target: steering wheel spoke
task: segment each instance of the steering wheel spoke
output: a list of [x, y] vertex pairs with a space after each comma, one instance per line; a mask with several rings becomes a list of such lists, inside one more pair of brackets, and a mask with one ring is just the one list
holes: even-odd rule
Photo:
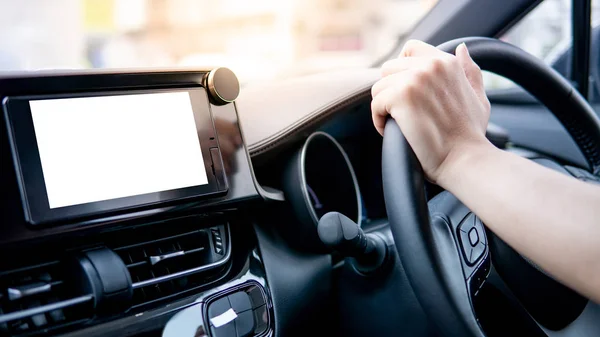
[[[427, 203], [430, 214], [430, 218], [432, 237], [431, 245], [437, 253], [438, 267], [443, 270], [447, 280], [454, 280], [451, 289], [469, 298], [464, 301], [472, 305], [474, 298], [484, 284], [490, 272], [491, 266], [491, 253], [489, 247], [489, 243], [483, 222], [453, 195], [447, 191], [443, 191]], [[463, 314], [477, 320], [475, 312], [464, 307]], [[462, 279], [464, 284], [459, 284], [458, 279]], [[460, 287], [464, 288], [461, 292]]]
[[463, 271], [467, 285], [472, 296], [476, 295], [477, 291], [481, 288], [490, 271], [490, 254], [485, 230], [482, 221], [473, 213], [469, 213], [458, 225], [455, 231], [458, 244], [461, 256]]
[[[483, 285], [489, 274], [491, 266], [491, 255], [489, 247], [489, 243], [484, 225], [482, 221], [455, 197], [447, 191], [444, 191], [428, 202], [432, 227], [447, 227], [452, 234], [455, 249], [462, 268], [462, 273], [465, 283], [466, 288], [471, 296], [476, 296], [478, 291]], [[448, 240], [448, 238], [438, 235], [434, 235], [435, 244], [441, 247], [443, 240]], [[446, 246], [451, 246], [450, 242], [442, 244]], [[455, 271], [460, 273], [460, 269]]]

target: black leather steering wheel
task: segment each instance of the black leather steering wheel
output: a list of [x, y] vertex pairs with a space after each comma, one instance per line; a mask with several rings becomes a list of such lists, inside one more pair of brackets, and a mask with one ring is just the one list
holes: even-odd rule
[[[400, 258], [416, 296], [428, 316], [437, 326], [440, 333], [450, 336], [484, 336], [473, 309], [472, 297], [483, 283], [490, 270], [490, 252], [483, 224], [473, 213], [449, 192], [442, 192], [428, 204], [424, 188], [424, 177], [420, 164], [396, 123], [389, 118], [384, 131], [382, 162], [384, 193], [389, 222]], [[514, 46], [495, 39], [473, 37], [453, 40], [437, 47], [452, 54], [460, 43], [466, 43], [471, 56], [481, 68], [507, 78], [526, 89], [551, 111], [565, 127], [580, 149], [594, 174], [600, 175], [600, 121], [586, 100], [558, 73], [538, 59]]]

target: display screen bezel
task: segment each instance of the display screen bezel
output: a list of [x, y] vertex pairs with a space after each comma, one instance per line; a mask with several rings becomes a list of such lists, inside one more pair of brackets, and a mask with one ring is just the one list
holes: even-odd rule
[[[3, 105], [9, 128], [9, 136], [19, 184], [26, 221], [32, 225], [37, 225], [60, 221], [68, 221], [81, 218], [120, 212], [135, 208], [146, 207], [223, 193], [227, 191], [227, 186], [221, 186], [218, 181], [224, 181], [225, 172], [221, 169], [222, 165], [213, 165], [210, 148], [217, 147], [216, 134], [207, 94], [204, 88], [190, 88], [114, 91], [90, 93], [8, 97], [4, 100]], [[99, 201], [56, 208], [50, 208], [42, 167], [29, 101], [40, 100], [93, 97], [163, 93], [170, 92], [189, 92], [195, 122], [205, 168], [208, 180], [208, 184]]]

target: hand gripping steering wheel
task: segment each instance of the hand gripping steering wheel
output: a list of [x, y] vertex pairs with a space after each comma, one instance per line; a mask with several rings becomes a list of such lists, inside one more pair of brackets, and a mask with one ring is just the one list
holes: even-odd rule
[[[449, 192], [443, 192], [428, 203], [425, 195], [423, 171], [416, 157], [395, 121], [389, 119], [385, 127], [382, 160], [384, 195], [390, 225], [399, 255], [413, 289], [426, 314], [437, 326], [439, 332], [449, 336], [485, 336], [473, 309], [473, 297], [488, 276], [491, 264], [489, 245], [482, 222], [465, 206]], [[558, 73], [538, 59], [516, 47], [495, 39], [473, 37], [452, 40], [437, 47], [452, 54], [460, 43], [466, 43], [471, 56], [481, 68], [507, 78], [526, 89], [551, 111], [565, 127], [582, 152], [593, 174], [600, 175], [600, 121], [586, 100]]]

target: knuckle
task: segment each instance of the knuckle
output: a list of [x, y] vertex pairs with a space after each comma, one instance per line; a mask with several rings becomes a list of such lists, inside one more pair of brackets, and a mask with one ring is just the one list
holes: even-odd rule
[[404, 85], [402, 89], [402, 95], [404, 100], [411, 101], [415, 99], [415, 98], [418, 94], [421, 87], [422, 87], [415, 78], [413, 78]]
[[397, 59], [391, 59], [393, 60], [389, 60], [383, 63], [381, 67], [381, 71], [384, 72], [388, 71], [388, 72], [392, 70], [396, 67]]
[[429, 64], [428, 71], [429, 71], [433, 74], [440, 74], [444, 72], [445, 70], [446, 65], [443, 59], [437, 58], [433, 58]]
[[371, 94], [372, 98], [375, 98], [377, 91], [377, 87], [378, 83], [375, 83], [371, 88]]
[[371, 104], [371, 108], [372, 112], [375, 112], [375, 108], [377, 107], [377, 101], [374, 97], [374, 99], [372, 99]]
[[372, 98], [374, 98], [385, 88], [387, 79], [380, 79], [379, 81], [375, 82], [371, 88], [371, 92]]
[[409, 84], [411, 87], [419, 87], [425, 85], [428, 81], [431, 75], [432, 75], [430, 71], [426, 70], [421, 70], [416, 72], [415, 73], [410, 79]]
[[372, 100], [371, 105], [371, 111], [374, 116], [384, 115], [386, 112], [386, 107], [388, 104], [389, 99], [383, 95], [379, 95], [374, 99]]
[[378, 103], [378, 98], [373, 98], [371, 102], [371, 109], [374, 114], [375, 112], [376, 107], [377, 109]]
[[405, 44], [405, 46], [409, 47], [413, 47], [419, 43], [419, 41], [415, 39], [409, 39]]
[[414, 39], [409, 39], [411, 40], [407, 40], [402, 49], [402, 51], [401, 55], [410, 55], [412, 50], [416, 48], [416, 46], [420, 43], [419, 41]]
[[390, 70], [392, 66], [391, 65], [391, 61], [386, 61], [381, 67], [380, 72], [382, 76], [385, 76]]
[[459, 62], [456, 56], [447, 54], [449, 55], [443, 59], [444, 65], [447, 69], [453, 69], [459, 66]]

